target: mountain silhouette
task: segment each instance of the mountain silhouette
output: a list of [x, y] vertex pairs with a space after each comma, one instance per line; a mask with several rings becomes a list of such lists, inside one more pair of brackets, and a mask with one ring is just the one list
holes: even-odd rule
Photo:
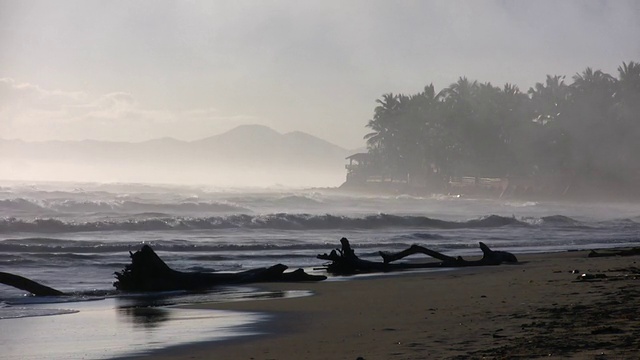
[[268, 127], [259, 125], [243, 125], [235, 128], [225, 133], [192, 142], [193, 149], [197, 149], [202, 152], [203, 156], [219, 160], [243, 161], [249, 163], [257, 163], [291, 165], [332, 166], [339, 162], [340, 166], [344, 162], [344, 158], [349, 155], [350, 151], [306, 133], [300, 132], [294, 132], [282, 134]]
[[[183, 141], [168, 137], [133, 143], [89, 140], [77, 141], [59, 141], [29, 142], [18, 140], [0, 140], [0, 164], [10, 162], [12, 169], [20, 168], [21, 163], [29, 164], [36, 163], [36, 167], [43, 164], [60, 163], [70, 166], [82, 165], [82, 176], [88, 176], [90, 171], [97, 175], [107, 173], [119, 180], [118, 174], [127, 172], [128, 176], [138, 172], [146, 179], [151, 172], [160, 178], [170, 177], [174, 178], [192, 176], [197, 177], [205, 173], [210, 174], [241, 170], [242, 176], [252, 177], [254, 173], [271, 174], [278, 172], [289, 174], [320, 172], [334, 174], [343, 178], [345, 158], [351, 151], [309, 134], [298, 131], [282, 134], [266, 126], [258, 125], [241, 125], [224, 133], [193, 141]], [[14, 176], [18, 170], [13, 170]]]

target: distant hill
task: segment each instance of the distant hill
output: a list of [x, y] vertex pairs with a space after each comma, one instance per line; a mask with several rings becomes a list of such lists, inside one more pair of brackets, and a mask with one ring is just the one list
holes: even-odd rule
[[344, 179], [344, 158], [353, 152], [309, 134], [298, 131], [282, 134], [268, 127], [259, 125], [243, 125], [221, 134], [190, 142], [173, 139], [168, 137], [135, 143], [86, 140], [82, 141], [63, 141], [29, 142], [18, 140], [0, 140], [0, 162], [11, 162], [11, 169], [15, 176], [22, 163], [29, 164], [36, 162], [38, 168], [42, 168], [42, 164], [60, 163], [66, 166], [82, 165], [81, 175], [88, 176], [89, 171], [119, 178], [119, 173], [131, 175], [139, 173], [145, 177], [152, 173], [168, 177], [199, 177], [205, 174], [237, 172], [241, 178], [253, 176], [258, 173], [269, 176], [279, 173], [295, 177], [299, 173], [311, 173], [315, 172], [330, 173], [337, 178]]
[[254, 163], [290, 165], [332, 166], [338, 162], [342, 163], [350, 151], [311, 135], [301, 132], [293, 132], [285, 134], [281, 134], [266, 126], [254, 125], [244, 125], [233, 129], [225, 133], [200, 140], [192, 143], [193, 149], [197, 149], [204, 156], [219, 160], [225, 160], [242, 161], [248, 163]]

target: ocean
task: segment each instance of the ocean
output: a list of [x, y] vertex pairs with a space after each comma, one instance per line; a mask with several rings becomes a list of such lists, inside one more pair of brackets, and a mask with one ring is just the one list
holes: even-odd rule
[[[341, 236], [349, 239], [357, 255], [368, 260], [379, 260], [378, 251], [399, 251], [415, 243], [451, 255], [468, 257], [481, 256], [477, 243], [482, 240], [493, 249], [524, 253], [630, 246], [640, 246], [640, 206], [629, 203], [584, 203], [553, 201], [525, 201], [505, 199], [476, 199], [455, 195], [435, 195], [426, 197], [352, 194], [330, 189], [249, 188], [237, 189], [191, 186], [131, 184], [1, 183], [0, 188], [0, 271], [21, 275], [76, 296], [65, 299], [39, 299], [25, 295], [22, 291], [0, 284], [0, 323], [45, 315], [64, 315], [78, 310], [68, 302], [110, 299], [116, 295], [113, 288], [114, 274], [129, 263], [129, 254], [147, 243], [174, 269], [186, 271], [238, 271], [280, 263], [314, 273], [322, 273], [323, 261], [316, 258], [316, 254], [327, 253], [338, 246]], [[157, 305], [231, 299], [258, 295], [249, 287], [226, 288], [207, 294], [176, 294], [153, 300]]]

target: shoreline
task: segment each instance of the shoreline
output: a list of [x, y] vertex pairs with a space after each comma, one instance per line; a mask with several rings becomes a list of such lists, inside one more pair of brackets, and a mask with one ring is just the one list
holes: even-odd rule
[[336, 187], [334, 188], [310, 188], [310, 190], [316, 190], [337, 193], [362, 195], [367, 196], [409, 196], [421, 198], [433, 198], [446, 197], [473, 200], [500, 201], [511, 202], [555, 202], [571, 204], [597, 204], [601, 203], [624, 204], [631, 204], [635, 205], [640, 203], [640, 194], [603, 194], [592, 192], [582, 193], [578, 195], [566, 196], [555, 196], [551, 194], [517, 195], [501, 196], [497, 194], [477, 192], [461, 192], [427, 191], [386, 190], [348, 187], [346, 188]]
[[[264, 284], [259, 287], [268, 290], [311, 290], [314, 296], [295, 298], [191, 305], [186, 308], [225, 310], [268, 314], [271, 318], [257, 326], [264, 334], [233, 339], [229, 341], [194, 343], [152, 352], [154, 358], [169, 360], [222, 358], [227, 359], [375, 359], [405, 359], [530, 358], [535, 357], [562, 358], [636, 359], [640, 348], [640, 320], [636, 320], [635, 311], [640, 303], [640, 291], [636, 288], [640, 275], [636, 273], [638, 257], [613, 257], [587, 258], [588, 251], [566, 251], [556, 253], [518, 254], [522, 264], [478, 267], [432, 272], [411, 272], [316, 283]], [[597, 276], [587, 280], [576, 280], [582, 273]]]

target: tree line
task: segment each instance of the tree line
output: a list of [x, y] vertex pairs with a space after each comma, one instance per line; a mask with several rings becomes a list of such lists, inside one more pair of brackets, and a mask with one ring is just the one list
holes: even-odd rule
[[544, 82], [537, 83], [525, 93], [512, 83], [497, 87], [488, 82], [482, 83], [462, 77], [448, 87], [437, 92], [433, 84], [426, 86], [422, 92], [411, 95], [387, 93], [378, 100], [373, 117], [366, 126], [371, 130], [365, 137], [373, 166], [381, 176], [398, 179], [421, 179], [432, 184], [444, 183], [457, 176], [548, 179], [583, 180], [591, 183], [628, 184], [640, 178], [640, 66], [637, 61], [621, 64], [616, 77], [590, 67], [572, 77], [569, 84], [564, 76], [547, 76]]

